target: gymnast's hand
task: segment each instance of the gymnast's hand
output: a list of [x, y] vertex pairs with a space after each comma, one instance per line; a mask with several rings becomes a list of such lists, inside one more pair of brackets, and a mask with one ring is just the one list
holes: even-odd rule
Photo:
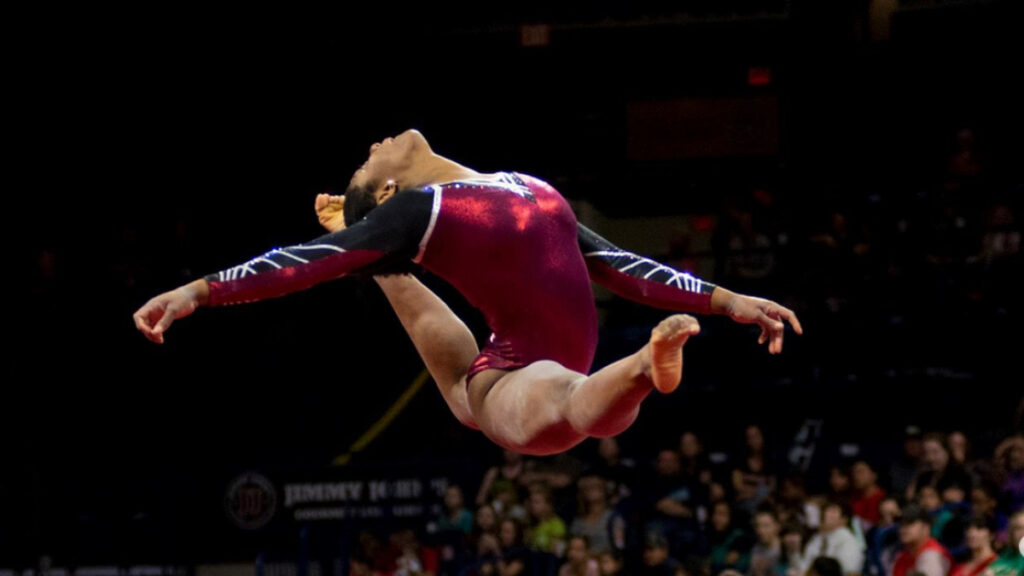
[[203, 305], [208, 301], [208, 285], [205, 279], [200, 279], [191, 283], [152, 298], [136, 312], [133, 316], [137, 329], [152, 342], [160, 344], [164, 342], [163, 335], [174, 320], [190, 315], [198, 306]]
[[345, 197], [326, 194], [318, 194], [315, 200], [315, 209], [318, 219], [322, 226], [330, 232], [335, 232], [345, 228], [344, 215], [344, 205]]
[[758, 324], [762, 330], [758, 340], [759, 345], [768, 342], [769, 352], [773, 354], [781, 353], [782, 349], [785, 326], [784, 321], [788, 321], [797, 334], [803, 334], [802, 327], [793, 311], [767, 299], [733, 293], [720, 287], [716, 287], [712, 295], [712, 310], [728, 316], [736, 322], [746, 324]]

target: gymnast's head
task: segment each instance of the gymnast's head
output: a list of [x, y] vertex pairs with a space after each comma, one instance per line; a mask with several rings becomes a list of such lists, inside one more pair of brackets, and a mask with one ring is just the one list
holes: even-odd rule
[[344, 216], [346, 226], [350, 226], [364, 217], [374, 208], [403, 189], [417, 186], [416, 181], [420, 179], [424, 162], [434, 154], [425, 138], [418, 130], [409, 129], [394, 137], [389, 137], [370, 146], [368, 158], [353, 174], [345, 193]]

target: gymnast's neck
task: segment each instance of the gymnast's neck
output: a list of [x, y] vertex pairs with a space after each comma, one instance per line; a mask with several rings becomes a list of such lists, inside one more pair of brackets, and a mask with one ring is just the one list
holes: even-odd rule
[[417, 188], [450, 182], [484, 177], [488, 176], [440, 155], [431, 152], [419, 158], [410, 166], [406, 181], [407, 186]]

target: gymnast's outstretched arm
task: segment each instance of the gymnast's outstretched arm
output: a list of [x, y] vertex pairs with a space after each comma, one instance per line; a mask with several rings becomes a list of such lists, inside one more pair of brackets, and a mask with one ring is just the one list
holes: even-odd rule
[[174, 320], [191, 314], [197, 307], [235, 304], [272, 298], [307, 289], [313, 285], [354, 273], [372, 273], [400, 261], [409, 260], [417, 256], [420, 243], [429, 224], [434, 193], [417, 189], [403, 191], [369, 213], [366, 218], [344, 229], [321, 236], [309, 242], [269, 251], [240, 264], [203, 277], [184, 286], [153, 298], [133, 315], [137, 328], [151, 341], [163, 343], [163, 334]]
[[581, 224], [578, 224], [578, 242], [592, 280], [620, 296], [649, 306], [676, 311], [706, 314], [720, 314], [728, 316], [738, 323], [759, 325], [762, 330], [758, 343], [768, 342], [771, 354], [781, 352], [785, 325], [782, 320], [788, 321], [798, 334], [802, 334], [802, 328], [796, 316], [791, 310], [769, 300], [735, 293], [682, 271], [677, 270], [648, 258], [621, 249]]

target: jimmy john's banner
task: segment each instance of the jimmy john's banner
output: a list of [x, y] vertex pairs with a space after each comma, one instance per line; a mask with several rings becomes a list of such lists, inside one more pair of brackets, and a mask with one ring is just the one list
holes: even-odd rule
[[449, 485], [459, 483], [452, 471], [413, 470], [408, 467], [381, 469], [331, 469], [297, 478], [289, 473], [275, 474], [249, 471], [229, 481], [225, 498], [225, 510], [233, 523], [246, 530], [260, 529], [272, 521], [292, 521], [303, 522], [355, 520], [360, 521], [416, 519], [434, 519], [441, 513], [444, 493]]
[[375, 478], [335, 481], [285, 483], [282, 492], [284, 509], [290, 512], [294, 519], [300, 521], [326, 520], [352, 518], [362, 519], [415, 518], [438, 515], [441, 510], [440, 503], [450, 480], [443, 476], [417, 477], [413, 475], [393, 478]]

